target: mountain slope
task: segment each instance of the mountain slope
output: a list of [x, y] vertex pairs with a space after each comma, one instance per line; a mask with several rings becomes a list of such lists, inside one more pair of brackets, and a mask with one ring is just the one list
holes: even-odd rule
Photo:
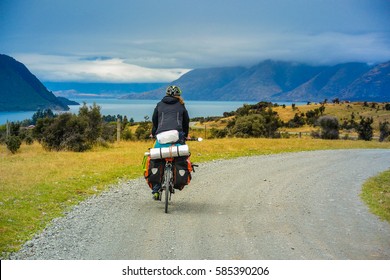
[[[215, 90], [224, 86], [246, 71], [246, 68], [242, 67], [221, 67], [219, 68], [195, 69], [183, 75], [178, 79], [170, 83], [179, 86], [182, 90], [184, 99], [191, 100], [218, 100], [219, 98], [217, 91]], [[161, 99], [165, 93], [166, 86], [165, 86], [158, 89], [140, 94], [130, 94], [123, 97], [123, 98], [134, 99]]]
[[292, 90], [273, 96], [275, 100], [293, 101], [312, 100], [319, 100], [341, 98], [341, 92], [345, 90], [349, 85], [370, 69], [368, 65], [364, 63], [346, 63], [344, 64], [339, 64], [325, 69], [306, 82]]
[[0, 111], [17, 111], [34, 110], [48, 108], [62, 110], [69, 110], [69, 107], [58, 100], [54, 94], [48, 91], [45, 87], [23, 64], [8, 56], [0, 54]]
[[[227, 67], [192, 70], [171, 83], [180, 86], [183, 91], [183, 97], [188, 100], [204, 100], [257, 101], [297, 101], [304, 102], [308, 101], [319, 102], [324, 100], [338, 98], [343, 100], [358, 101], [390, 101], [390, 62], [379, 64], [375, 66], [370, 66], [364, 63], [345, 63], [332, 66], [313, 66], [297, 63], [267, 60], [249, 68], [241, 67]], [[158, 90], [125, 96], [124, 98], [137, 99], [159, 99], [164, 95], [165, 87]]]
[[300, 85], [324, 69], [324, 67], [314, 67], [303, 64], [267, 60], [252, 67], [225, 86], [216, 90], [216, 94], [219, 100], [250, 100], [259, 101], [257, 100], [271, 101], [274, 95], [279, 93], [288, 91], [293, 89]]
[[357, 79], [352, 83], [342, 92], [341, 96], [343, 99], [356, 100], [372, 100], [380, 102], [390, 102], [390, 61], [377, 65], [368, 71], [363, 75]]

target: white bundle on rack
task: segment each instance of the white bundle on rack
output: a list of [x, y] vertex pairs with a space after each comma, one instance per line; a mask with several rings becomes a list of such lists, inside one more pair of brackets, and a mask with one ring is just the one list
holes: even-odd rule
[[151, 159], [155, 159], [170, 158], [184, 156], [189, 156], [190, 154], [189, 148], [188, 145], [184, 145], [176, 146], [172, 145], [174, 146], [159, 148], [154, 148], [150, 149], [150, 155]]

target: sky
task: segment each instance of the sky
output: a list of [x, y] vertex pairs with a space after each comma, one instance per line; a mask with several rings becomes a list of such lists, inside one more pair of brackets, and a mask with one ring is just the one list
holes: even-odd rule
[[42, 81], [105, 82], [170, 82], [192, 69], [199, 68], [231, 66], [251, 66], [268, 59], [300, 62], [317, 65], [331, 65], [352, 61], [357, 62], [378, 63], [390, 60], [390, 0], [163, 0], [0, 0], [0, 53], [9, 55], [23, 63]]

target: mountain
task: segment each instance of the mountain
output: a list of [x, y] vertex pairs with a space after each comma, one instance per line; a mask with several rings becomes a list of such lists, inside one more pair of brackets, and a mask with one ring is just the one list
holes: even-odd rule
[[324, 69], [324, 67], [314, 67], [303, 64], [267, 60], [250, 68], [228, 84], [216, 90], [216, 94], [219, 100], [234, 100], [238, 101], [243, 100], [272, 100], [277, 93], [289, 91], [297, 87]]
[[[289, 91], [285, 91], [273, 96], [275, 100], [302, 101], [315, 100], [319, 101], [319, 100], [339, 98], [345, 99], [340, 95], [347, 87], [357, 79], [371, 69], [366, 63], [346, 63], [344, 64], [339, 64], [335, 66], [328, 67], [313, 77], [297, 87]], [[352, 94], [348, 99], [354, 98]]]
[[167, 83], [106, 83], [76, 82], [44, 82], [44, 85], [50, 90], [54, 92], [56, 96], [60, 96], [70, 98], [83, 98], [88, 97], [101, 98], [116, 98], [122, 96], [126, 94], [147, 92], [158, 88], [167, 86]]
[[[242, 67], [228, 67], [197, 69], [190, 71], [171, 83], [181, 87], [184, 99], [189, 100], [211, 100], [244, 101], [305, 102], [310, 101], [316, 102], [337, 98], [341, 100], [360, 101], [390, 101], [390, 62], [370, 66], [364, 63], [344, 63], [331, 66], [313, 66], [300, 63], [267, 60], [248, 68]], [[130, 99], [159, 99], [164, 95], [165, 87], [139, 94], [132, 94], [122, 97]]]
[[341, 98], [345, 99], [354, 100], [372, 100], [380, 102], [390, 102], [390, 61], [388, 62], [379, 64], [374, 67], [368, 71], [363, 75], [350, 84], [346, 89], [342, 91]]
[[61, 102], [57, 98], [53, 93], [48, 91], [44, 85], [27, 69], [25, 65], [6, 55], [0, 54], [0, 111], [23, 111], [43, 109], [49, 108], [56, 110], [69, 110], [69, 107]]
[[[218, 100], [219, 98], [218, 93], [214, 91], [229, 83], [246, 71], [246, 68], [242, 67], [222, 67], [216, 68], [195, 69], [183, 75], [177, 80], [171, 83], [179, 86], [184, 91], [185, 99], [194, 100]], [[136, 93], [123, 96], [124, 99], [160, 99], [164, 96], [167, 85], [166, 85], [155, 90], [139, 94]]]

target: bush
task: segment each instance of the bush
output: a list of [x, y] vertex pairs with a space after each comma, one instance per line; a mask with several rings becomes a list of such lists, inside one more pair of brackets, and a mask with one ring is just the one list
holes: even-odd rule
[[264, 111], [260, 114], [254, 114], [245, 116], [237, 117], [237, 118], [231, 131], [232, 135], [239, 137], [245, 137], [243, 138], [252, 137], [275, 137], [277, 129], [281, 126], [281, 122], [277, 114], [270, 109], [266, 111]]
[[89, 108], [84, 104], [79, 110], [79, 114], [64, 113], [54, 117], [38, 118], [33, 133], [34, 137], [48, 150], [66, 150], [80, 152], [90, 149], [93, 145], [97, 144], [99, 138], [107, 139], [111, 140], [111, 135], [103, 135], [103, 124], [102, 117], [100, 113], [100, 107], [95, 104]]
[[133, 140], [133, 134], [131, 130], [127, 128], [125, 128], [122, 133], [122, 139], [128, 141]]
[[14, 136], [12, 135], [7, 138], [5, 142], [6, 142], [7, 149], [13, 154], [15, 154], [20, 147], [21, 145], [21, 141], [19, 137], [18, 136]]
[[373, 136], [373, 130], [372, 126], [371, 126], [373, 122], [373, 118], [368, 117], [368, 118], [361, 117], [359, 124], [358, 124], [356, 129], [358, 133], [358, 137], [360, 140], [371, 141]]
[[145, 140], [149, 139], [152, 128], [152, 123], [147, 121], [143, 122], [141, 122], [137, 128], [135, 132], [136, 139], [141, 140]]
[[321, 128], [321, 138], [324, 139], [339, 139], [339, 123], [337, 118], [333, 116], [321, 116], [317, 121], [318, 124]]
[[304, 115], [302, 112], [301, 114], [295, 113], [294, 117], [290, 120], [288, 122], [286, 125], [287, 127], [292, 128], [302, 127], [305, 123]]
[[34, 141], [33, 137], [31, 135], [27, 135], [24, 140], [27, 145], [32, 145]]
[[265, 136], [266, 131], [264, 125], [265, 121], [263, 117], [262, 116], [258, 114], [253, 114], [255, 115], [250, 115], [246, 116], [238, 117], [232, 130], [232, 134], [238, 137], [258, 137]]
[[225, 138], [227, 136], [228, 132], [229, 131], [225, 128], [226, 129], [219, 129], [213, 128], [210, 130], [211, 134], [210, 138]]
[[390, 123], [387, 121], [383, 122], [385, 123], [380, 123], [379, 126], [380, 130], [380, 134], [379, 141], [382, 142], [388, 140], [389, 140], [390, 132]]

